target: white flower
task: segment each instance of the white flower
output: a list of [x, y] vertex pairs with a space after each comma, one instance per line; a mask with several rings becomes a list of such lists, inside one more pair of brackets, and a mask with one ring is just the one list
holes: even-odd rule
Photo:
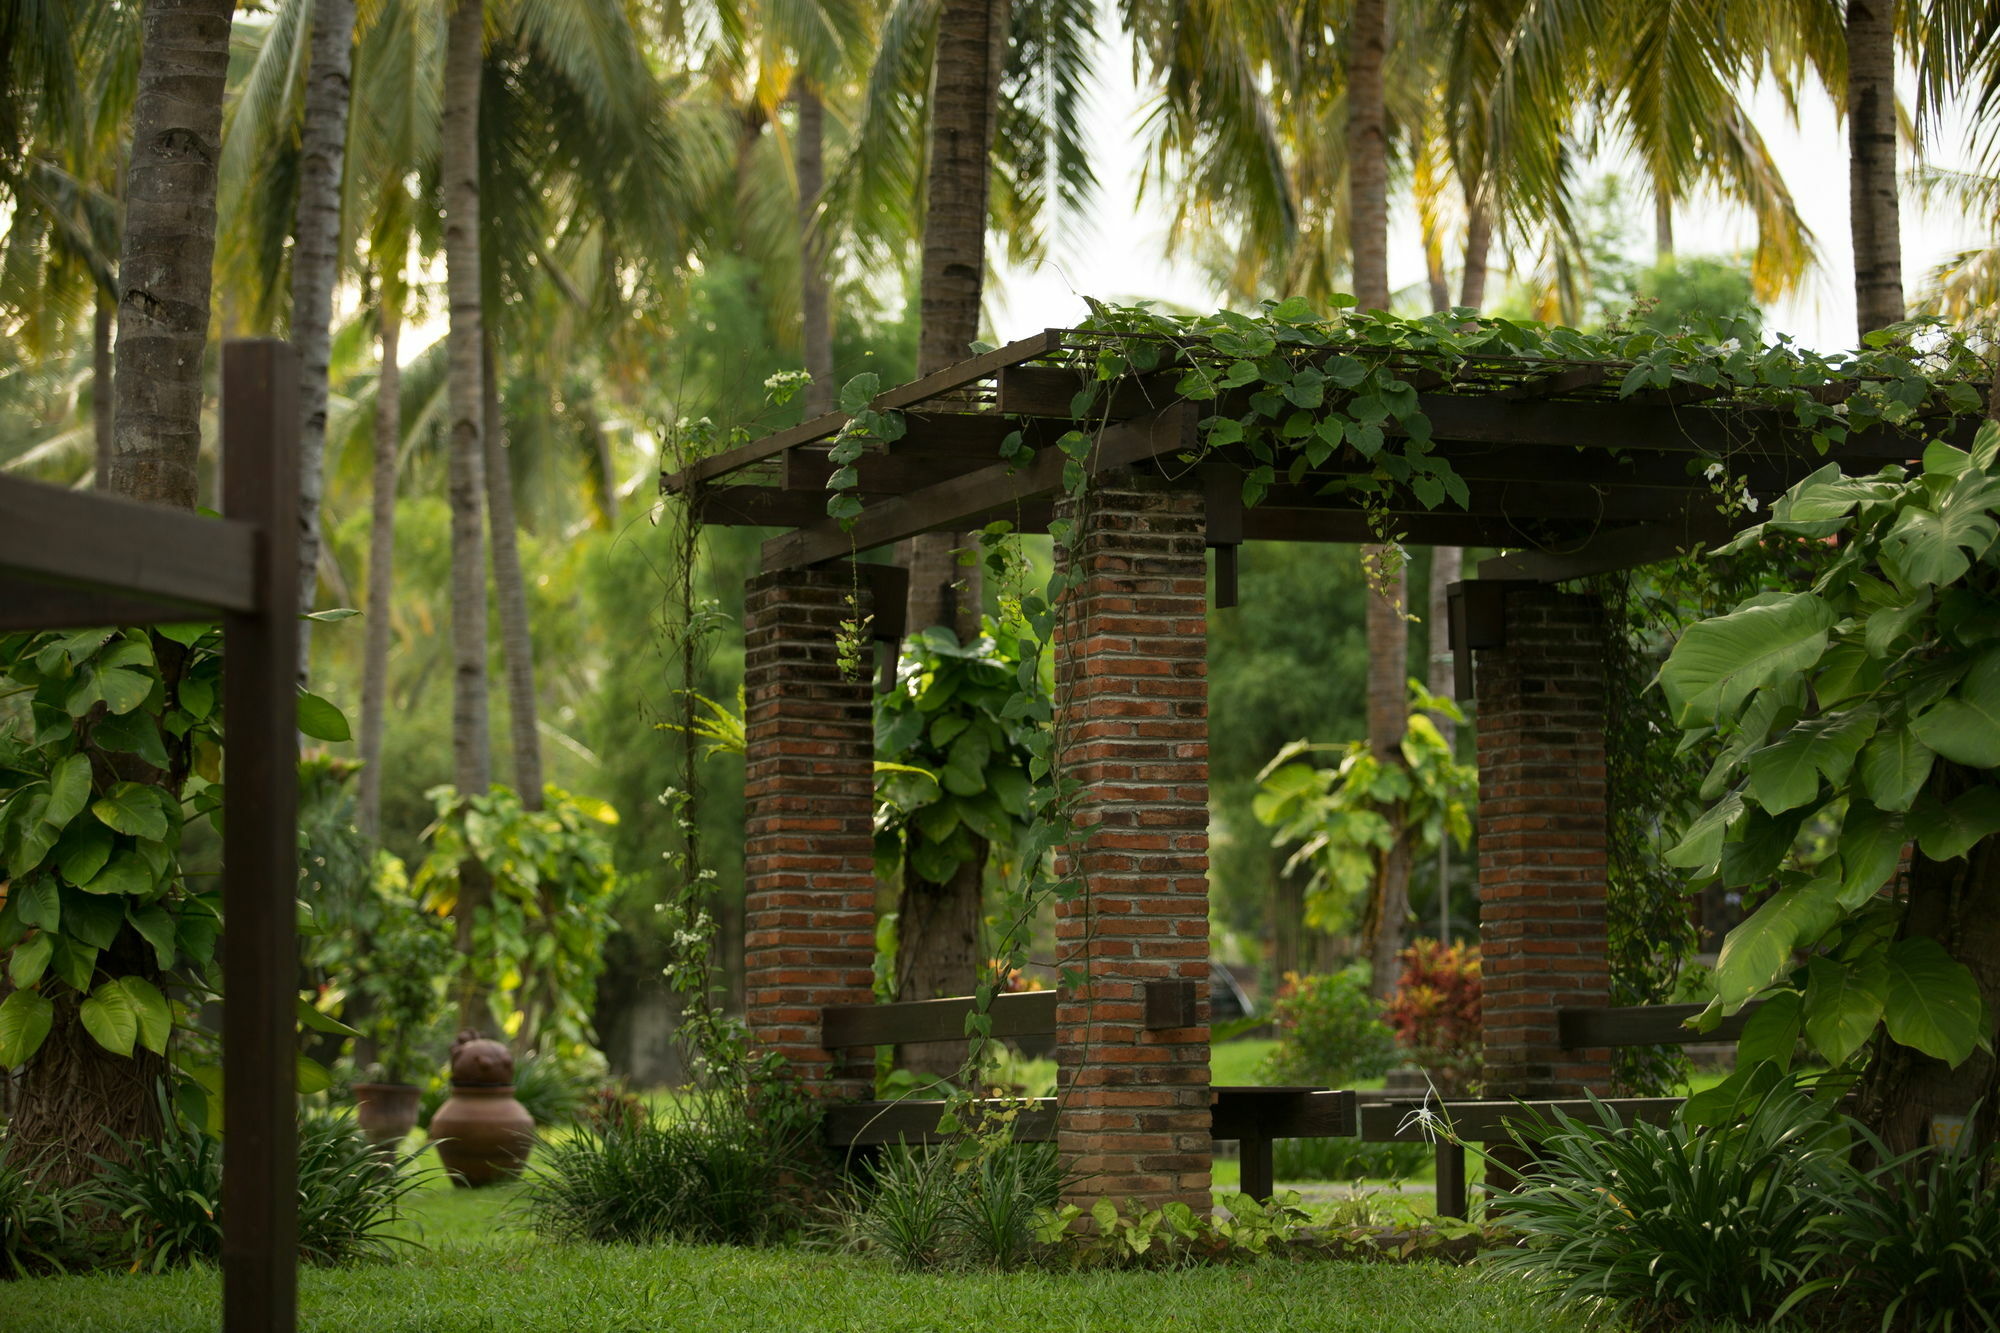
[[1723, 465], [1718, 462], [1711, 462], [1705, 470], [1705, 477], [1712, 481], [1722, 477], [1724, 470]]
[[1849, 403], [1841, 402], [1833, 405], [1832, 410], [1835, 415], [1843, 417], [1849, 415]]

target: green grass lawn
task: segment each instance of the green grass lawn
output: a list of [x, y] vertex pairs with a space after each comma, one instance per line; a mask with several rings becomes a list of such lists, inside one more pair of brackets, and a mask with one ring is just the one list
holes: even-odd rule
[[[1448, 1266], [1275, 1261], [1165, 1273], [1055, 1275], [1036, 1272], [933, 1275], [897, 1273], [878, 1260], [801, 1250], [556, 1245], [540, 1242], [519, 1226], [514, 1188], [465, 1191], [434, 1181], [416, 1195], [406, 1234], [422, 1243], [400, 1262], [329, 1271], [307, 1270], [301, 1276], [302, 1327], [312, 1333], [622, 1333], [636, 1330], [909, 1333], [1061, 1333], [1066, 1330], [1314, 1329], [1319, 1333], [1483, 1333], [1495, 1329], [1582, 1330], [1582, 1323], [1553, 1319], [1500, 1281]], [[219, 1283], [213, 1270], [154, 1276], [102, 1275], [22, 1281], [0, 1285], [0, 1325], [9, 1333], [206, 1333], [218, 1325]]]

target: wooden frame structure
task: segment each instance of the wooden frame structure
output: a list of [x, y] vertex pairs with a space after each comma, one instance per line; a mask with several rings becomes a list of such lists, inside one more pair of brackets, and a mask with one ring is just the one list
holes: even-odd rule
[[222, 708], [228, 731], [223, 840], [224, 929], [222, 933], [224, 1114], [228, 1137], [223, 1180], [223, 1327], [230, 1333], [292, 1333], [296, 1326], [297, 1205], [295, 1068], [297, 821], [297, 358], [289, 345], [272, 339], [225, 342], [221, 378], [224, 516], [218, 519], [0, 476], [0, 630], [158, 624], [216, 617], [224, 624], [225, 655]]
[[[1243, 478], [1259, 462], [1242, 447], [1199, 448], [1199, 421], [1244, 412], [1250, 389], [1195, 403], [1178, 396], [1184, 349], [1159, 345], [1159, 371], [1099, 387], [1090, 371], [1113, 334], [1053, 328], [876, 396], [873, 408], [903, 413], [904, 435], [857, 460], [859, 515], [841, 522], [825, 516], [842, 413], [825, 415], [662, 476], [705, 523], [773, 528], [751, 598], [749, 943], [752, 1031], [818, 1081], [831, 1100], [829, 1137], [855, 1145], [934, 1130], [937, 1106], [869, 1104], [858, 1048], [960, 1034], [970, 999], [869, 1007], [869, 736], [865, 696], [842, 682], [823, 639], [874, 609], [889, 583], [836, 572], [852, 558], [924, 532], [963, 532], [999, 518], [1028, 533], [1062, 522], [1081, 591], [1058, 625], [1056, 656], [1081, 754], [1063, 761], [1089, 815], [1071, 869], [1112, 897], [1105, 909], [1058, 903], [1057, 942], [1080, 950], [1082, 982], [1058, 995], [998, 997], [991, 1011], [993, 1035], [1056, 1031], [1061, 1108], [1037, 1105], [1023, 1123], [1102, 1180], [1097, 1192], [1205, 1202], [1209, 1141], [1241, 1141], [1247, 1190], [1268, 1193], [1271, 1138], [1338, 1133], [1402, 1142], [1420, 1134], [1407, 1104], [1324, 1101], [1342, 1094], [1207, 1088], [1206, 1000], [1153, 1024], [1156, 990], [1206, 971], [1206, 701], [1202, 639], [1207, 604], [1234, 605], [1237, 549], [1246, 541], [1368, 542], [1377, 536], [1361, 500], [1377, 465], [1348, 445], [1245, 506]], [[1911, 457], [1910, 435], [1885, 427], [1856, 432], [1823, 456], [1789, 413], [1691, 383], [1621, 395], [1629, 364], [1498, 354], [1453, 359], [1370, 348], [1416, 396], [1438, 456], [1467, 484], [1467, 503], [1428, 510], [1390, 498], [1386, 526], [1409, 544], [1512, 548], [1452, 590], [1451, 630], [1460, 695], [1478, 699], [1488, 1084], [1533, 1106], [1560, 1107], [1608, 1090], [1612, 1048], [1692, 1039], [1676, 1011], [1611, 1009], [1605, 946], [1605, 736], [1601, 609], [1554, 585], [1670, 557], [1726, 537], [1789, 486], [1831, 461], [1862, 473]], [[1090, 403], [1093, 501], [1079, 509], [1063, 486], [1076, 402]], [[1462, 1137], [1504, 1139], [1518, 1102], [1446, 1105]], [[1464, 1213], [1464, 1154], [1446, 1144], [1439, 1155], [1439, 1211]], [[1618, 1102], [1632, 1115], [1665, 1115], [1670, 1098]], [[1825, 385], [1819, 400], [1838, 403], [1854, 386]]]

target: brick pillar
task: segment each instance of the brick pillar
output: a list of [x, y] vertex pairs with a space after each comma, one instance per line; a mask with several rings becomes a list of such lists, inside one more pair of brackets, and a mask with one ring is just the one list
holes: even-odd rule
[[1505, 647], [1478, 651], [1475, 684], [1479, 786], [1478, 835], [1486, 1089], [1492, 1097], [1563, 1097], [1610, 1091], [1610, 1050], [1562, 1050], [1555, 1015], [1557, 1008], [1607, 1006], [1610, 992], [1606, 948], [1606, 785], [1601, 607], [1596, 599], [1526, 584], [1505, 593]]
[[[1064, 501], [1058, 514], [1076, 523], [1069, 549], [1087, 577], [1072, 596], [1056, 638], [1061, 764], [1079, 794], [1079, 838], [1063, 855], [1060, 870], [1081, 882], [1082, 893], [1056, 905], [1059, 966], [1084, 973], [1084, 985], [1063, 989], [1057, 1014], [1058, 1146], [1066, 1170], [1075, 1178], [1067, 1197], [1087, 1208], [1098, 1197], [1142, 1199], [1150, 1207], [1176, 1199], [1205, 1214], [1210, 1204], [1207, 849], [1206, 586], [1203, 501], [1200, 493], [1142, 488], [1124, 473], [1103, 473], [1080, 512]], [[1199, 998], [1195, 1027], [1149, 1030], [1145, 1024], [1145, 982], [1190, 982]]]
[[851, 569], [840, 567], [760, 575], [749, 581], [746, 600], [746, 725], [745, 986], [747, 1019], [757, 1045], [784, 1055], [799, 1076], [829, 1097], [865, 1097], [873, 1090], [869, 1052], [827, 1052], [819, 1046], [821, 1005], [870, 1003], [874, 951], [873, 734], [870, 662], [849, 678], [838, 663], [836, 639], [842, 621], [870, 612], [866, 581], [857, 590]]

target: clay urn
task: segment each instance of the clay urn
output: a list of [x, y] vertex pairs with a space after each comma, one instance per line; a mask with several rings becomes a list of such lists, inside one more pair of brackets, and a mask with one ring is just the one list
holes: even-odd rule
[[414, 1127], [418, 1119], [421, 1091], [417, 1085], [402, 1083], [354, 1083], [351, 1089], [355, 1104], [355, 1121], [371, 1144], [386, 1151], [394, 1150]]
[[526, 1164], [533, 1144], [534, 1121], [513, 1094], [514, 1060], [507, 1046], [469, 1029], [460, 1033], [451, 1050], [451, 1097], [435, 1112], [428, 1131], [440, 1160], [456, 1185], [477, 1187], [516, 1177]]

